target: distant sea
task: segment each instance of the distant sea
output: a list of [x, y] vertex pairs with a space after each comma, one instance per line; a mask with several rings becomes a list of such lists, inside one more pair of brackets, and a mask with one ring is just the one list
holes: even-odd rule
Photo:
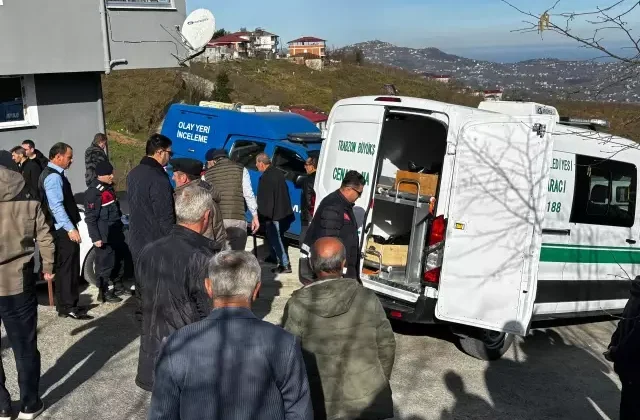
[[[454, 48], [450, 47], [442, 50], [448, 53], [453, 54], [472, 59], [504, 63], [513, 63], [532, 59], [551, 58], [569, 61], [594, 59], [603, 55], [603, 54], [597, 51], [574, 46], [558, 45], [554, 46], [544, 45], [526, 45], [522, 46], [510, 46], [506, 47], [502, 46], [472, 47]], [[615, 52], [620, 53], [619, 47]]]

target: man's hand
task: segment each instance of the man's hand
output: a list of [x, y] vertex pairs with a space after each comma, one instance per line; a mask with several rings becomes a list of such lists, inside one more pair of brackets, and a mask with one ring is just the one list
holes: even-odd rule
[[257, 216], [254, 216], [252, 221], [251, 224], [252, 233], [254, 234], [259, 230], [260, 226], [260, 224]]
[[68, 235], [71, 241], [78, 243], [82, 242], [81, 241], [81, 238], [77, 229], [75, 229], [73, 230], [68, 232]]
[[95, 242], [94, 241], [94, 246], [97, 248], [102, 248], [103, 244], [104, 243], [100, 240], [99, 240]]
[[43, 273], [43, 276], [46, 281], [52, 281], [54, 279], [55, 275], [56, 274], [48, 273]]

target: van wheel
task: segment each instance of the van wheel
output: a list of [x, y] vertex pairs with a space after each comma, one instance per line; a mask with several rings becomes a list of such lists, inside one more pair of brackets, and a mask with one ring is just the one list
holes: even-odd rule
[[83, 269], [83, 276], [85, 280], [90, 284], [95, 286], [97, 283], [96, 279], [95, 266], [96, 252], [95, 248], [92, 248], [86, 257], [84, 262]]
[[466, 335], [459, 335], [459, 342], [462, 349], [466, 354], [478, 359], [488, 361], [500, 359], [505, 352], [510, 348], [514, 340], [514, 334], [504, 333], [483, 329], [479, 329], [472, 334]]

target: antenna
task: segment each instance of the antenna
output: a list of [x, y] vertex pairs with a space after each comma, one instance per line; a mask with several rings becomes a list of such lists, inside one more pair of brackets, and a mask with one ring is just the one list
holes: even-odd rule
[[215, 19], [211, 11], [207, 9], [196, 9], [188, 15], [179, 31], [182, 43], [189, 51], [187, 57], [182, 58], [172, 54], [179, 60], [179, 64], [182, 65], [187, 61], [192, 59], [204, 52], [207, 44], [211, 39], [215, 31]]

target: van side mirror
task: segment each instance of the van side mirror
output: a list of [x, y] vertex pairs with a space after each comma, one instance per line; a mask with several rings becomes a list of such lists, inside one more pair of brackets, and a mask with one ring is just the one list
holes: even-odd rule
[[298, 175], [295, 180], [294, 182], [297, 187], [302, 187], [302, 186], [304, 182], [307, 178], [309, 176], [305, 175]]

